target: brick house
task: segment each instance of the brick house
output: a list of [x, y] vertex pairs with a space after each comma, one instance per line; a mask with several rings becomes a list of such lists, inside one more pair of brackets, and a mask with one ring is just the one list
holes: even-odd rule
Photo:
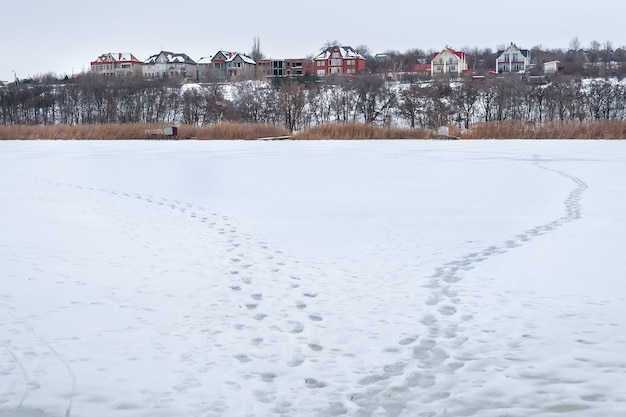
[[531, 60], [530, 51], [526, 49], [520, 49], [512, 42], [507, 49], [498, 51], [497, 53], [496, 66], [497, 73], [516, 72], [526, 72], [531, 64]]
[[450, 74], [455, 74], [459, 75], [468, 69], [465, 52], [456, 51], [448, 46], [446, 46], [439, 52], [434, 53], [433, 59], [431, 61], [431, 76]]
[[173, 77], [178, 77], [185, 81], [192, 81], [196, 79], [197, 75], [196, 62], [184, 53], [174, 53], [166, 51], [162, 51], [157, 54], [151, 56], [143, 62], [142, 69], [143, 76], [148, 79], [159, 79]]
[[307, 74], [311, 74], [313, 65], [310, 59], [302, 58], [295, 59], [263, 59], [257, 61], [257, 77], [280, 77], [299, 76]]
[[90, 69], [92, 73], [104, 76], [112, 77], [115, 76], [142, 76], [142, 62], [137, 59], [132, 53], [104, 53], [95, 60], [90, 63]]
[[341, 75], [355, 75], [365, 70], [365, 59], [360, 53], [349, 46], [333, 46], [325, 49], [313, 59], [314, 74], [318, 76]]

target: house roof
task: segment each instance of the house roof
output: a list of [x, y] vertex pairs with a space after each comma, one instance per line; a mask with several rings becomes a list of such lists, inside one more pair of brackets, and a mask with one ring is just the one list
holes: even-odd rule
[[517, 44], [511, 43], [509, 47], [507, 49], [503, 50], [498, 50], [496, 55], [499, 57], [504, 53], [512, 48], [522, 54], [522, 56], [527, 57], [529, 56], [529, 50], [527, 49], [521, 49], [515, 45]]
[[430, 63], [428, 64], [415, 64], [413, 67], [413, 72], [423, 73], [426, 72], [430, 73], [431, 69], [431, 65]]
[[464, 60], [465, 58], [465, 53], [461, 51], [457, 51], [453, 49], [448, 46], [445, 46], [442, 50], [433, 54], [433, 60], [441, 54], [447, 51], [457, 56], [459, 59]]
[[213, 61], [220, 60], [225, 60], [235, 54], [235, 53], [228, 51], [223, 50], [219, 50], [212, 58]]
[[120, 62], [128, 62], [141, 63], [132, 53], [112, 53], [108, 52], [110, 53], [105, 53], [100, 55], [96, 60], [91, 63], [94, 64], [105, 63]]
[[231, 62], [235, 60], [238, 57], [244, 62], [248, 64], [255, 65], [256, 63], [252, 58], [244, 54], [239, 53], [235, 53], [225, 61], [227, 62]]
[[314, 60], [327, 59], [331, 56], [333, 52], [338, 51], [341, 55], [342, 58], [348, 58], [365, 59], [360, 53], [349, 46], [332, 46], [326, 48], [315, 57]]
[[207, 57], [201, 57], [197, 62], [197, 64], [207, 64], [212, 62], [213, 56], [209, 56]]
[[189, 56], [183, 53], [174, 53], [167, 51], [162, 51], [157, 54], [150, 56], [143, 64], [154, 64], [160, 56], [165, 56], [167, 60], [167, 63], [181, 63], [194, 65], [197, 63], [192, 60]]

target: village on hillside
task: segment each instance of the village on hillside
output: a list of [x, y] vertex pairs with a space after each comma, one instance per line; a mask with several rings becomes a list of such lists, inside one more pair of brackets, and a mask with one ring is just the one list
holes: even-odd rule
[[596, 43], [585, 49], [573, 43], [569, 49], [546, 51], [536, 47], [525, 49], [512, 42], [493, 52], [489, 49], [458, 50], [448, 45], [437, 51], [410, 50], [403, 54], [392, 52], [372, 55], [365, 47], [353, 47], [336, 43], [325, 45], [316, 55], [300, 58], [267, 58], [257, 49], [248, 54], [222, 50], [196, 61], [185, 53], [161, 51], [141, 61], [134, 53], [103, 53], [90, 63], [89, 70], [61, 79], [52, 74], [30, 79], [18, 79], [0, 88], [0, 125], [86, 125], [120, 123], [147, 123], [173, 125], [205, 126], [232, 123], [279, 126], [293, 132], [330, 124], [361, 123], [365, 125], [429, 130], [452, 126], [463, 132], [481, 123], [514, 120], [528, 126], [552, 123], [626, 120], [626, 48], [613, 49], [608, 41], [604, 46]]
[[[426, 57], [416, 57], [415, 62], [406, 62], [406, 56], [400, 60], [393, 53], [385, 53], [369, 56], [350, 46], [334, 45], [326, 47], [314, 57], [267, 59], [263, 57], [254, 58], [248, 54], [221, 50], [211, 56], [201, 58], [196, 61], [184, 53], [161, 51], [142, 61], [131, 53], [104, 53], [90, 63], [90, 71], [104, 76], [140, 76], [146, 79], [178, 78], [186, 82], [224, 82], [273, 77], [308, 76], [322, 77], [333, 76], [353, 76], [364, 72], [385, 74], [389, 77], [397, 77], [403, 74], [412, 74], [425, 77], [473, 75], [479, 77], [489, 74], [514, 73], [540, 75], [551, 75], [557, 73], [562, 66], [561, 61], [555, 59], [547, 60], [544, 54], [533, 61], [531, 50], [518, 47], [514, 42], [507, 47], [496, 52], [494, 62], [487, 62], [483, 59], [478, 68], [475, 56], [472, 61], [467, 52], [456, 50], [447, 45], [439, 51], [433, 53], [428, 63]], [[612, 60], [608, 65], [615, 70], [619, 67], [618, 63]], [[584, 50], [580, 57], [587, 56]], [[584, 59], [594, 65], [597, 63]]]
[[[402, 53], [395, 51], [371, 54], [366, 46], [355, 48], [336, 42], [329, 42], [315, 54], [294, 58], [266, 58], [261, 51], [256, 39], [251, 53], [218, 50], [215, 54], [194, 59], [184, 52], [160, 51], [143, 60], [130, 52], [110, 52], [102, 53], [89, 63], [88, 73], [111, 77], [140, 77], [147, 80], [170, 79], [186, 83], [194, 82], [219, 83], [279, 77], [319, 77], [354, 76], [360, 74], [381, 74], [390, 80], [415, 79], [425, 79], [445, 76], [453, 78], [464, 76], [474, 77], [479, 80], [484, 77], [507, 73], [523, 75], [538, 82], [557, 73], [586, 77], [613, 76], [620, 78], [626, 77], [626, 47], [614, 48], [608, 40], [604, 45], [594, 40], [587, 49], [582, 47], [575, 38], [567, 49], [546, 50], [538, 46], [527, 49], [512, 42], [508, 45], [501, 45], [495, 52], [490, 48], [466, 48], [459, 50], [447, 45], [439, 51], [414, 49]], [[16, 74], [14, 81], [0, 81], [0, 87], [29, 80], [20, 80]]]

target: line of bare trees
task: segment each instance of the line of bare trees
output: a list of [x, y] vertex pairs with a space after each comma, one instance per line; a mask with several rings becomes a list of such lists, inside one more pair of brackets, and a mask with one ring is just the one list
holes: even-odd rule
[[115, 123], [177, 123], [202, 126], [228, 121], [282, 125], [293, 131], [321, 124], [357, 122], [381, 126], [420, 128], [433, 128], [444, 125], [456, 125], [467, 130], [474, 122], [516, 120], [536, 123], [562, 121], [579, 121], [626, 119], [626, 89], [624, 84], [611, 79], [584, 79], [557, 77], [546, 84], [535, 84], [517, 75], [482, 79], [481, 83], [474, 78], [408, 83], [389, 82], [377, 75], [343, 78], [321, 82], [310, 79], [286, 79], [271, 83], [252, 81], [229, 85], [212, 85], [189, 87], [163, 82], [151, 82], [138, 79], [105, 79], [87, 74], [65, 83], [37, 82], [0, 89], [0, 123], [6, 125], [26, 124], [37, 125], [65, 124], [70, 125]]

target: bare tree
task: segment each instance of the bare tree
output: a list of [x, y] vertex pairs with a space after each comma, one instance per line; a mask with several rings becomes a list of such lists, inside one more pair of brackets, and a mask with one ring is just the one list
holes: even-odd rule
[[592, 41], [591, 41], [590, 45], [587, 51], [587, 55], [590, 63], [592, 67], [595, 67], [598, 62], [599, 62], [600, 56], [600, 50], [601, 46], [599, 42], [595, 40], [594, 40]]
[[362, 76], [355, 78], [352, 87], [355, 93], [356, 103], [356, 109], [360, 114], [366, 124], [374, 124], [379, 122], [385, 125], [389, 124], [389, 118], [390, 110], [395, 101], [395, 95], [391, 90], [383, 78], [377, 75], [371, 75], [367, 76]]
[[293, 132], [301, 127], [303, 122], [304, 110], [307, 103], [306, 93], [304, 84], [294, 80], [290, 80], [289, 82], [282, 83], [278, 92], [278, 109], [284, 121], [285, 127]]
[[336, 47], [341, 45], [341, 42], [337, 40], [327, 40], [324, 45], [319, 49], [322, 50], [322, 51], [328, 48], [332, 47]]
[[569, 46], [569, 50], [578, 52], [581, 48], [581, 44], [579, 38], [576, 36], [570, 41]]
[[413, 84], [406, 88], [401, 90], [398, 95], [397, 113], [400, 118], [406, 121], [411, 129], [414, 129], [420, 127], [424, 127], [425, 123], [424, 117], [425, 113], [424, 111], [426, 98], [429, 94], [427, 88], [423, 87], [418, 84]]
[[260, 39], [257, 35], [257, 37], [254, 37], [252, 49], [250, 56], [253, 60], [257, 61], [265, 58], [265, 57], [261, 50], [260, 43]]
[[459, 125], [466, 129], [468, 129], [474, 118], [476, 110], [476, 103], [478, 102], [479, 92], [475, 81], [468, 77], [464, 79], [462, 84], [452, 91], [451, 98], [452, 111], [457, 115], [457, 120]]

